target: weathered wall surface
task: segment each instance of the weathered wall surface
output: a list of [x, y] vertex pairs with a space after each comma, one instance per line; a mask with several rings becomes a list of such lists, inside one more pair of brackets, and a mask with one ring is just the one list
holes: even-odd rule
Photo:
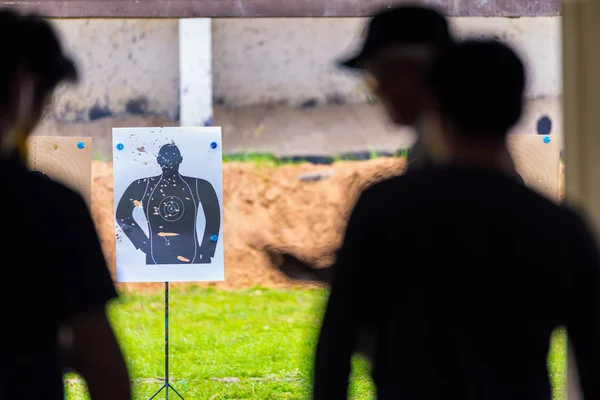
[[[258, 17], [357, 17], [372, 15], [375, 11], [394, 3], [399, 4], [408, 2], [405, 0], [371, 0], [367, 1], [345, 0], [326, 1], [320, 0], [287, 1], [273, 0], [162, 0], [125, 1], [121, 0], [69, 0], [13, 1], [0, 1], [0, 5], [7, 4], [26, 12], [34, 12], [57, 18], [198, 18], [239, 17], [243, 18]], [[437, 7], [448, 16], [480, 16], [484, 17], [497, 16], [511, 17], [532, 16], [552, 16], [560, 14], [560, 0], [533, 1], [529, 0], [454, 0], [450, 2], [446, 0], [408, 0], [411, 3]]]
[[123, 114], [141, 114], [156, 113], [176, 119], [179, 111], [178, 20], [105, 19], [83, 20], [74, 19], [70, 20], [55, 20], [55, 25], [62, 36], [67, 49], [77, 60], [82, 77], [81, 83], [75, 88], [67, 88], [56, 96], [54, 111], [54, 116], [61, 120], [73, 121], [92, 120], [107, 116], [113, 116]]
[[[212, 24], [213, 40], [213, 87], [215, 103], [228, 106], [242, 106], [260, 103], [313, 104], [335, 104], [364, 101], [364, 96], [355, 77], [333, 67], [335, 59], [353, 50], [359, 41], [364, 24], [363, 18], [255, 18], [251, 19], [215, 19]], [[137, 114], [158, 114], [173, 119], [178, 119], [179, 99], [178, 21], [173, 19], [81, 20], [55, 20], [69, 50], [75, 55], [81, 68], [83, 79], [79, 88], [65, 90], [56, 100], [54, 116], [61, 120], [92, 120], [106, 115]], [[500, 18], [452, 17], [452, 25], [461, 36], [481, 32], [511, 41], [522, 51], [530, 68], [531, 86], [528, 93], [533, 97], [552, 97], [560, 94], [560, 17]]]
[[[213, 71], [215, 100], [223, 104], [237, 106], [268, 102], [288, 102], [294, 104], [315, 101], [321, 103], [358, 102], [364, 100], [364, 95], [358, 88], [358, 83], [353, 75], [338, 70], [334, 64], [334, 60], [354, 50], [360, 41], [364, 23], [363, 18], [321, 19], [231, 19], [215, 20], [213, 24]], [[473, 35], [478, 32], [508, 40], [521, 50], [528, 63], [531, 81], [529, 95], [533, 97], [557, 96], [560, 91], [560, 17], [502, 18], [457, 17], [451, 19], [455, 31], [461, 36]]]

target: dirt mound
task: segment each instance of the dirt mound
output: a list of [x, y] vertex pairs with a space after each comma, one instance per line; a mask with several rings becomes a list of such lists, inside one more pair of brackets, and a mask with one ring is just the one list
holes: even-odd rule
[[[368, 161], [346, 161], [327, 166], [307, 164], [272, 167], [246, 163], [230, 162], [223, 165], [225, 269], [225, 281], [200, 285], [226, 289], [248, 288], [258, 285], [269, 287], [289, 287], [303, 285], [288, 280], [270, 267], [266, 255], [262, 250], [265, 245], [289, 250], [304, 259], [310, 259], [324, 266], [332, 260], [333, 252], [340, 244], [348, 215], [361, 188], [382, 179], [401, 174], [405, 168], [404, 159], [380, 158]], [[115, 254], [112, 163], [95, 161], [93, 165], [92, 212], [111, 271], [115, 272]], [[147, 291], [162, 290], [164, 285], [160, 283], [120, 284], [123, 290]], [[564, 169], [561, 164], [560, 197], [564, 191]]]
[[[341, 162], [328, 166], [305, 164], [274, 167], [232, 162], [224, 164], [223, 170], [225, 269], [225, 281], [202, 285], [226, 289], [245, 288], [254, 286], [281, 287], [298, 286], [270, 268], [265, 253], [261, 250], [264, 245], [290, 249], [303, 258], [312, 259], [321, 264], [327, 264], [332, 258], [333, 252], [340, 244], [347, 217], [361, 188], [382, 179], [402, 173], [405, 167], [404, 159], [380, 158], [368, 161], [353, 161]], [[97, 161], [93, 163], [92, 215], [99, 231], [104, 251], [113, 273], [115, 269], [115, 243], [112, 164]], [[121, 289], [140, 291], [163, 289], [162, 283], [131, 284], [121, 284]]]

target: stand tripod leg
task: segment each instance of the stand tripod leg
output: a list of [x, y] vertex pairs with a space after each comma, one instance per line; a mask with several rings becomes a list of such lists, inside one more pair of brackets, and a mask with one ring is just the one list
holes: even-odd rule
[[149, 400], [153, 400], [161, 391], [162, 393], [162, 390], [167, 388], [167, 385], [166, 384], [162, 386]]
[[169, 335], [168, 337], [169, 329], [168, 317], [169, 305], [169, 283], [165, 281], [165, 399], [168, 400], [169, 394], [169, 385], [170, 387], [169, 378]]
[[169, 396], [169, 389], [171, 389], [181, 400], [185, 400], [174, 387], [170, 384], [169, 379], [169, 283], [165, 281], [165, 337], [164, 335], [165, 343], [165, 384], [148, 400], [152, 400], [165, 389], [165, 400], [168, 400]]
[[184, 399], [181, 395], [173, 386], [169, 384], [170, 389], [172, 389], [175, 394], [182, 400], [184, 400]]

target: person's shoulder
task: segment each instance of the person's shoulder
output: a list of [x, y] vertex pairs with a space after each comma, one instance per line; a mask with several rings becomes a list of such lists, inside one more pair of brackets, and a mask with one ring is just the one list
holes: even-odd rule
[[36, 219], [38, 224], [53, 226], [59, 224], [63, 224], [67, 221], [77, 221], [83, 212], [87, 212], [87, 205], [82, 196], [70, 188], [61, 183], [30, 171], [23, 171], [19, 173], [13, 189], [14, 196], [19, 199], [19, 207], [22, 209], [27, 209], [31, 217]]
[[43, 209], [47, 210], [53, 214], [61, 213], [61, 211], [71, 214], [77, 213], [80, 210], [87, 210], [87, 205], [81, 194], [62, 183], [31, 171], [27, 171], [23, 173], [22, 188], [30, 194], [30, 200], [34, 202]]
[[512, 203], [508, 204], [515, 209], [530, 221], [534, 221], [547, 235], [551, 235], [563, 242], [571, 242], [577, 238], [587, 237], [590, 233], [587, 224], [585, 216], [581, 212], [567, 204], [560, 203], [536, 191], [521, 185], [515, 185], [518, 186], [513, 192], [506, 194]]
[[399, 188], [410, 184], [411, 177], [404, 175], [400, 175], [381, 180], [366, 186], [366, 187], [363, 191], [364, 195], [369, 197], [387, 195], [393, 190], [397, 190]]
[[22, 191], [24, 191], [37, 194], [30, 199], [38, 203], [42, 202], [46, 204], [61, 204], [82, 201], [83, 200], [79, 194], [70, 188], [61, 183], [42, 175], [29, 171], [24, 171], [20, 178], [21, 184], [20, 186]]
[[563, 227], [563, 233], [567, 236], [571, 236], [578, 235], [576, 236], [586, 235], [590, 234], [590, 230], [586, 221], [586, 217], [583, 212], [581, 212], [571, 206], [564, 204], [562, 204], [557, 207], [558, 208], [557, 215], [560, 216]]
[[407, 199], [406, 193], [411, 191], [406, 189], [410, 184], [410, 178], [400, 175], [380, 180], [371, 184], [367, 184], [360, 192], [356, 205], [356, 209], [371, 213], [373, 218], [377, 215], [384, 215], [392, 209], [397, 210], [403, 207], [403, 199]]
[[392, 191], [399, 186], [403, 186], [404, 180], [401, 175], [377, 181], [373, 183], [369, 183], [362, 187], [358, 196], [357, 205], [363, 208], [376, 206], [379, 207], [383, 207], [386, 201], [389, 200], [392, 195]]
[[419, 196], [420, 191], [418, 189], [431, 186], [432, 182], [440, 179], [438, 171], [433, 168], [425, 166], [424, 167], [408, 171], [403, 174], [384, 179], [369, 186], [364, 191], [366, 196], [373, 197], [398, 198], [398, 197], [407, 198], [408, 192], [412, 195]]

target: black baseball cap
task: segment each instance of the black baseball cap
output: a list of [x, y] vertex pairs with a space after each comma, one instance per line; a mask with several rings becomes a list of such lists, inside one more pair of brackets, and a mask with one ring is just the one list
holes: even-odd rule
[[59, 37], [50, 23], [42, 17], [34, 14], [23, 15], [11, 9], [5, 8], [0, 11], [0, 51], [6, 56], [8, 61], [3, 63], [0, 67], [0, 73], [5, 77], [12, 76], [15, 70], [25, 69], [41, 78], [43, 83], [48, 89], [52, 89], [61, 82], [76, 82], [78, 77], [77, 69], [74, 63], [63, 51]]
[[453, 44], [447, 19], [438, 11], [432, 8], [417, 6], [391, 6], [375, 14], [368, 25], [366, 32], [366, 37], [361, 50], [349, 59], [339, 61], [339, 66], [355, 69], [364, 69], [364, 62], [370, 59], [377, 53], [387, 48], [402, 45], [414, 45], [431, 47], [435, 50], [442, 50]]

